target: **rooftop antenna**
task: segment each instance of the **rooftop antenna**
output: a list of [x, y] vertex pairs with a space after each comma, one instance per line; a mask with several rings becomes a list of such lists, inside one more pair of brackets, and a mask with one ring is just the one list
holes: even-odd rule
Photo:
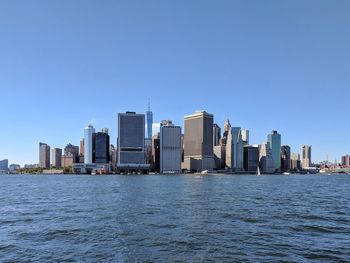
[[150, 98], [148, 98], [148, 111], [150, 111]]

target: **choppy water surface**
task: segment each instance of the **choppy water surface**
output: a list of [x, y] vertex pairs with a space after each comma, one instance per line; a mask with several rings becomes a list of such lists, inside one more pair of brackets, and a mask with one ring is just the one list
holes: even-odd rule
[[300, 175], [288, 176], [165, 176], [81, 176], [58, 175], [53, 176], [11, 175], [0, 176], [0, 262], [32, 261], [49, 262], [75, 261], [84, 262], [162, 262], [166, 261], [215, 262], [255, 262], [259, 261], [270, 262], [282, 261], [291, 262], [333, 262], [350, 261], [350, 176], [345, 175], [333, 176]]

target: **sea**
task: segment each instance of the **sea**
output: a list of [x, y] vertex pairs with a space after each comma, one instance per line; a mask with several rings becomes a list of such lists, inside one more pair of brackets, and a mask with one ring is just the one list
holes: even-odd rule
[[0, 175], [0, 262], [350, 262], [350, 175], [267, 175], [263, 176], [241, 175], [106, 175], [99, 176], [80, 175]]

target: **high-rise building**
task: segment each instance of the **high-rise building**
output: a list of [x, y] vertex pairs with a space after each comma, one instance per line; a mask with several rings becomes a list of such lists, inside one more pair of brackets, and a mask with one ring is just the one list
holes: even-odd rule
[[153, 117], [153, 113], [150, 109], [150, 100], [148, 103], [148, 111], [146, 111], [147, 125], [146, 124], [147, 134], [147, 139], [152, 139], [152, 133]]
[[259, 146], [259, 165], [261, 173], [274, 173], [276, 169], [275, 168], [274, 164], [273, 155], [269, 142], [267, 142], [260, 145]]
[[217, 125], [219, 124], [214, 123], [213, 126], [213, 146], [217, 146], [220, 145], [221, 133], [221, 128]]
[[171, 122], [173, 121], [165, 120], [161, 122], [160, 129], [160, 173], [181, 173], [182, 150], [181, 141], [181, 126], [176, 126]]
[[160, 171], [160, 133], [158, 133], [152, 137], [152, 163], [153, 171], [159, 173]]
[[243, 144], [245, 145], [249, 145], [249, 130], [245, 129], [243, 129], [242, 132], [242, 136]]
[[259, 147], [257, 146], [250, 145], [246, 145], [243, 147], [244, 151], [244, 168], [245, 172], [252, 173], [256, 173], [259, 165]]
[[105, 164], [109, 164], [110, 158], [110, 153], [109, 155], [110, 149], [110, 137], [108, 134], [108, 129], [103, 129], [102, 132], [97, 132], [94, 137], [95, 141], [95, 162], [93, 163]]
[[301, 166], [300, 155], [297, 153], [293, 153], [291, 159], [291, 170], [295, 171], [299, 171], [301, 170]]
[[115, 167], [116, 169], [117, 157], [116, 149], [113, 144], [110, 144], [109, 152], [110, 156], [110, 162], [114, 171]]
[[274, 130], [268, 136], [268, 141], [270, 145], [272, 152], [274, 162], [274, 166], [277, 171], [280, 171], [281, 169], [281, 136], [278, 132]]
[[8, 164], [8, 159], [3, 159], [5, 160], [0, 160], [0, 173], [7, 173], [8, 171], [8, 167], [9, 169]]
[[144, 173], [147, 173], [150, 165], [145, 163], [145, 114], [137, 114], [134, 112], [128, 112], [124, 113], [118, 113], [118, 160], [117, 169], [122, 172], [129, 172], [136, 171]]
[[342, 167], [345, 168], [350, 168], [350, 156], [348, 155], [344, 155], [346, 156], [342, 156], [341, 159], [342, 160], [341, 163]]
[[84, 128], [84, 162], [85, 164], [89, 164], [94, 163], [95, 151], [95, 141], [94, 137], [95, 131], [94, 127], [92, 125], [88, 125], [88, 126]]
[[84, 156], [84, 138], [80, 140], [80, 144], [79, 153], [80, 156]]
[[188, 170], [194, 171], [198, 171], [213, 170], [214, 166], [213, 145], [213, 115], [208, 113], [204, 111], [198, 111], [193, 114], [184, 117], [184, 168]]
[[226, 145], [228, 133], [230, 131], [231, 127], [231, 125], [229, 119], [227, 119], [224, 124], [224, 129], [223, 136], [220, 143], [222, 145]]
[[62, 149], [58, 148], [53, 148], [52, 150], [52, 154], [51, 158], [52, 162], [52, 166], [58, 168], [62, 166], [61, 163], [62, 153]]
[[226, 146], [224, 145], [217, 145], [219, 146], [214, 146], [214, 153], [215, 169], [219, 170], [225, 168], [226, 164]]
[[240, 127], [232, 127], [229, 131], [228, 133], [226, 147], [226, 166], [232, 171], [236, 172], [243, 171], [243, 143], [241, 129]]
[[311, 146], [309, 145], [302, 145], [302, 168], [305, 169], [310, 168], [311, 166]]
[[64, 149], [64, 155], [67, 156], [73, 156], [73, 162], [78, 163], [79, 163], [79, 147], [71, 144], [72, 143], [70, 143], [66, 145]]
[[290, 171], [291, 167], [291, 151], [290, 146], [286, 145], [282, 145], [281, 148], [281, 170], [285, 172]]
[[44, 168], [50, 168], [50, 146], [44, 143], [39, 143], [39, 167]]

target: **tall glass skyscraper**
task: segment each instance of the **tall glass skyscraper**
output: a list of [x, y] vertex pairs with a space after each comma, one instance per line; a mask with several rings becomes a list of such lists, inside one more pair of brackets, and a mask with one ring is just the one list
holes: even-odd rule
[[147, 121], [146, 125], [147, 131], [147, 139], [152, 139], [152, 134], [153, 118], [153, 113], [150, 109], [150, 100], [148, 103], [148, 111], [146, 111], [146, 117]]
[[84, 128], [84, 162], [85, 164], [89, 164], [93, 163], [93, 145], [95, 129], [94, 128], [92, 125], [88, 125], [88, 126]]
[[279, 171], [281, 170], [281, 136], [278, 132], [274, 130], [268, 136], [268, 141], [270, 145], [272, 152], [273, 159], [274, 161], [275, 169]]

